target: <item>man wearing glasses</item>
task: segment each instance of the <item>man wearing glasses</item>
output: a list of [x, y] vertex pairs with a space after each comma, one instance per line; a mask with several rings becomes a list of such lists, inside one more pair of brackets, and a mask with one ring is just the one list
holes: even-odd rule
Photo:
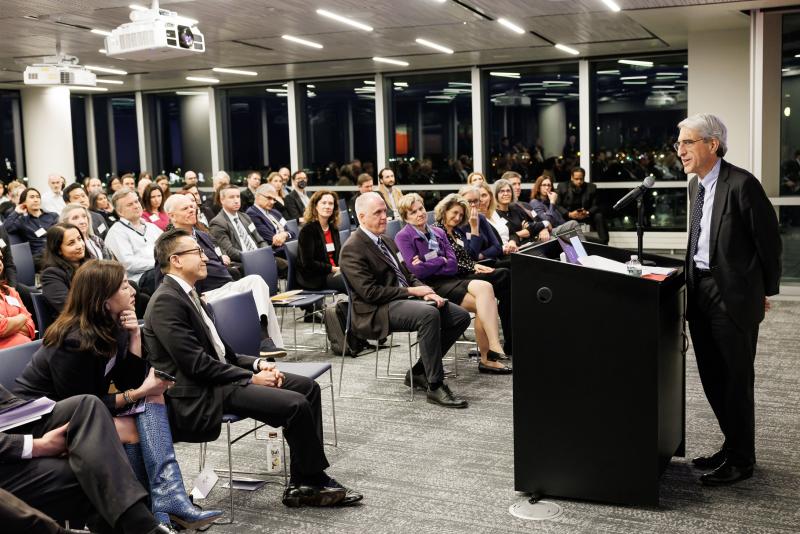
[[255, 190], [254, 204], [247, 209], [246, 213], [255, 225], [257, 232], [267, 243], [271, 244], [275, 257], [279, 277], [284, 278], [288, 275], [288, 264], [286, 259], [285, 242], [297, 238], [286, 227], [287, 221], [278, 210], [274, 209], [278, 193], [271, 184], [262, 184]]
[[750, 173], [722, 159], [727, 150], [727, 129], [718, 117], [708, 114], [698, 114], [681, 121], [678, 142], [674, 145], [687, 175], [692, 175], [688, 187], [690, 203], [690, 227], [686, 258], [687, 298], [687, 318], [703, 388], [725, 438], [722, 448], [712, 455], [691, 460], [698, 469], [711, 471], [699, 477], [703, 484], [715, 486], [731, 484], [751, 477], [755, 463], [754, 368], [759, 326], [769, 305], [766, 296], [779, 293], [782, 248], [776, 214], [759, 181]]

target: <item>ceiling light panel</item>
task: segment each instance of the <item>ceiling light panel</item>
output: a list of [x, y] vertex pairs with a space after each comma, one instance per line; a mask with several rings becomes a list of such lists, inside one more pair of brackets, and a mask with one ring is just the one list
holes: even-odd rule
[[322, 49], [323, 45], [319, 43], [301, 38], [290, 35], [281, 35], [282, 39], [286, 40], [309, 47], [318, 49]]
[[219, 67], [215, 67], [211, 69], [215, 72], [221, 73], [241, 75], [250, 76], [256, 76], [258, 73], [254, 71], [226, 68]]
[[497, 18], [497, 22], [503, 26], [513, 31], [518, 34], [524, 34], [525, 30], [521, 27], [514, 23], [504, 18]]
[[419, 44], [436, 50], [443, 53], [449, 54], [453, 54], [454, 50], [444, 46], [422, 38], [418, 38], [414, 41]]
[[373, 31], [372, 27], [366, 24], [360, 22], [329, 11], [324, 9], [317, 9], [316, 12], [320, 15], [325, 17], [351, 26], [369, 32]]
[[389, 64], [406, 67], [409, 66], [409, 63], [404, 61], [390, 58], [378, 57], [373, 57], [372, 60], [376, 62]]

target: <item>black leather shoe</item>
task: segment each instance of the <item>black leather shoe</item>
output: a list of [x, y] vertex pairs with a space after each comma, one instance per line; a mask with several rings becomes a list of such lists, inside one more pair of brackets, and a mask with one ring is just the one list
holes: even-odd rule
[[170, 525], [159, 524], [159, 525], [147, 534], [177, 534], [178, 531], [176, 530]]
[[478, 369], [480, 373], [493, 374], [510, 374], [513, 372], [512, 369], [506, 366], [500, 367], [494, 367], [486, 365], [479, 361], [478, 365]]
[[753, 473], [753, 465], [739, 466], [733, 464], [726, 460], [723, 464], [713, 471], [705, 474], [700, 477], [700, 481], [705, 485], [710, 486], [721, 486], [728, 485], [750, 478]]
[[[413, 380], [415, 389], [427, 390], [429, 385], [427, 378], [425, 374], [418, 374], [414, 373]], [[406, 374], [404, 380], [404, 385], [407, 387], [411, 387], [411, 369]]]
[[271, 339], [267, 337], [263, 339], [260, 343], [260, 357], [269, 358], [282, 358], [287, 355], [287, 351], [284, 349], [276, 346]]
[[509, 360], [510, 358], [505, 354], [489, 350], [487, 353], [487, 360], [495, 362], [498, 361], [505, 360]]
[[468, 401], [461, 399], [454, 395], [447, 384], [443, 384], [435, 390], [428, 389], [427, 394], [427, 402], [449, 408], [468, 408]]
[[344, 489], [346, 493], [344, 499], [337, 504], [340, 506], [346, 506], [351, 505], [362, 500], [364, 495], [354, 490], [347, 488], [342, 485], [337, 481], [335, 479], [331, 478], [327, 486], [329, 487], [338, 488]]
[[345, 498], [347, 491], [344, 487], [327, 487], [293, 484], [291, 484], [285, 489], [282, 501], [285, 506], [289, 507], [312, 506], [321, 507], [338, 505]]
[[710, 456], [703, 456], [692, 459], [692, 464], [697, 468], [703, 470], [712, 470], [716, 469], [722, 465], [726, 458], [726, 454], [724, 450], [720, 450]]

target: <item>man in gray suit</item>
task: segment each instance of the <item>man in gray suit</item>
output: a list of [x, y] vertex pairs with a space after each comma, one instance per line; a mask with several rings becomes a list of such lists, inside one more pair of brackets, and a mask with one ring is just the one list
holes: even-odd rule
[[451, 408], [467, 408], [468, 402], [455, 396], [444, 381], [442, 358], [469, 325], [470, 317], [467, 311], [439, 296], [428, 286], [419, 281], [406, 267], [393, 240], [385, 235], [387, 220], [387, 208], [382, 196], [374, 191], [359, 195], [355, 205], [360, 227], [347, 241], [340, 252], [340, 267], [351, 288], [352, 310], [352, 327], [356, 334], [368, 339], [384, 339], [393, 331], [416, 331], [418, 335], [420, 359], [406, 375], [406, 385], [411, 386], [412, 374], [414, 387], [426, 387], [428, 402]]
[[209, 223], [210, 232], [225, 255], [229, 256], [233, 262], [241, 263], [241, 253], [269, 246], [259, 234], [255, 225], [248, 215], [239, 211], [241, 206], [241, 201], [239, 188], [231, 185], [221, 187], [219, 192], [222, 209]]

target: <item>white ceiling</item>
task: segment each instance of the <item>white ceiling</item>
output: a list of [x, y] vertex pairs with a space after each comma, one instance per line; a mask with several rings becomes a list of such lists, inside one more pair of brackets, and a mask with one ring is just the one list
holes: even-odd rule
[[[223, 84], [374, 73], [569, 59], [574, 58], [553, 48], [552, 43], [565, 43], [581, 51], [581, 57], [657, 52], [685, 49], [690, 29], [746, 26], [749, 18], [741, 12], [756, 7], [774, 7], [794, 2], [777, 0], [748, 1], [720, 0], [616, 0], [624, 11], [612, 14], [600, 0], [447, 0], [442, 3], [431, 0], [319, 0], [311, 2], [288, 0], [168, 0], [160, 6], [196, 20], [206, 39], [207, 53], [186, 58], [153, 62], [136, 62], [109, 58], [99, 52], [104, 38], [89, 32], [90, 27], [108, 30], [128, 21], [130, 0], [0, 0], [0, 87], [20, 87], [24, 66], [55, 52], [56, 38], [60, 36], [63, 52], [78, 56], [83, 64], [117, 67], [127, 72], [122, 86], [108, 86], [111, 91], [154, 90], [203, 85], [184, 80], [186, 75], [211, 75], [210, 67], [246, 67], [259, 73], [256, 78], [213, 73]], [[318, 7], [357, 19], [375, 28], [374, 32], [359, 31], [315, 14]], [[419, 36], [453, 48], [457, 53], [445, 56], [415, 43]], [[279, 38], [286, 33], [323, 43], [323, 50], [304, 47]], [[398, 57], [412, 64], [407, 68], [375, 64], [372, 56]], [[504, 16], [528, 30], [524, 35], [514, 34], [495, 21]]]

